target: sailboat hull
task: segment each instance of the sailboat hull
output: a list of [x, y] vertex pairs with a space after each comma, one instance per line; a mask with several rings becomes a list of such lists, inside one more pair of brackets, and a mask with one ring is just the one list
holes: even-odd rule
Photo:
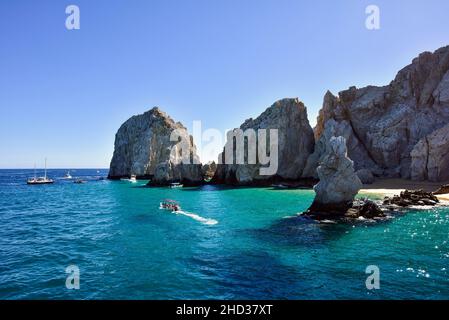
[[52, 184], [55, 182], [52, 180], [48, 180], [46, 181], [27, 181], [27, 184], [30, 185], [41, 185], [48, 184]]

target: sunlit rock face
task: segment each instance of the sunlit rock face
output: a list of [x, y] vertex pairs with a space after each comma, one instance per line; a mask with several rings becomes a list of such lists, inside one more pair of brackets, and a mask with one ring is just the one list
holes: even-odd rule
[[[370, 86], [358, 89], [353, 87], [341, 92], [336, 96], [329, 92], [326, 93], [314, 132], [317, 143], [315, 151], [308, 160], [304, 176], [317, 176], [315, 169], [324, 154], [323, 146], [330, 135], [340, 135], [346, 138], [348, 146], [348, 155], [353, 160], [356, 171], [362, 169], [369, 169], [375, 176], [384, 177], [396, 177], [422, 179], [444, 179], [444, 175], [432, 173], [426, 176], [423, 172], [422, 165], [412, 165], [412, 151], [420, 140], [449, 123], [449, 46], [439, 49], [433, 53], [427, 52], [423, 53], [414, 59], [412, 63], [400, 71], [395, 78], [389, 85], [382, 87]], [[441, 161], [436, 161], [432, 172], [443, 171], [445, 164]], [[419, 149], [425, 146], [417, 146], [415, 153], [416, 163]]]
[[317, 169], [319, 179], [319, 183], [314, 186], [314, 190], [316, 194], [315, 198], [311, 206], [307, 211], [307, 215], [317, 218], [326, 217], [336, 217], [346, 215], [349, 209], [353, 208], [353, 202], [356, 195], [363, 185], [354, 170], [353, 162], [348, 158], [347, 154], [346, 139], [341, 136], [337, 137], [332, 137], [327, 141], [325, 155], [322, 159]]
[[[301, 178], [307, 160], [314, 148], [314, 139], [313, 130], [310, 125], [307, 116], [307, 110], [303, 103], [296, 98], [286, 98], [276, 102], [255, 119], [247, 119], [240, 127], [241, 130], [253, 129], [257, 132], [261, 129], [267, 129], [267, 136], [270, 137], [269, 129], [277, 129], [278, 137], [278, 154], [277, 161], [278, 163], [276, 172], [272, 174], [260, 174], [261, 163], [253, 164], [234, 164], [225, 163], [225, 151], [220, 155], [217, 168], [213, 181], [217, 183], [233, 184], [238, 185], [262, 185], [276, 181], [296, 180]], [[234, 156], [236, 153], [236, 145], [231, 141], [227, 141], [225, 148], [232, 148]], [[257, 148], [259, 148], [259, 141], [257, 141]]]
[[327, 146], [327, 151], [317, 170], [320, 181], [315, 185], [314, 189], [316, 193], [315, 202], [323, 204], [337, 204], [351, 202], [353, 201], [355, 196], [361, 188], [362, 184], [354, 170], [353, 161], [347, 157], [347, 152], [346, 141], [344, 137], [331, 137]]
[[[135, 175], [139, 178], [151, 178], [155, 184], [166, 184], [172, 182], [181, 182], [189, 184], [197, 184], [202, 182], [201, 165], [196, 154], [196, 149], [192, 138], [188, 133], [186, 128], [180, 123], [175, 121], [157, 107], [143, 114], [132, 117], [121, 126], [116, 135], [114, 154], [110, 165], [109, 178], [114, 179]], [[187, 151], [190, 156], [190, 164], [186, 164], [182, 162], [183, 151], [181, 146], [187, 146]], [[171, 141], [171, 136], [174, 130], [179, 137], [178, 141]], [[188, 144], [180, 144], [179, 141], [186, 141]]]

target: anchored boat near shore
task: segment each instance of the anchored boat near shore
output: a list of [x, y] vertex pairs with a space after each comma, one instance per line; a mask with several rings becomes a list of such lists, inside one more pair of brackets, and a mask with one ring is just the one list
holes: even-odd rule
[[30, 185], [34, 185], [53, 184], [54, 182], [54, 180], [47, 177], [47, 161], [45, 158], [45, 170], [44, 177], [37, 177], [36, 172], [36, 165], [34, 168], [34, 177], [27, 180], [27, 184]]
[[182, 188], [183, 186], [183, 184], [175, 182], [176, 183], [170, 183], [169, 187], [172, 188]]
[[135, 175], [131, 175], [129, 179], [127, 178], [123, 178], [119, 180], [123, 181], [127, 181], [132, 183], [136, 183], [137, 181], [137, 176]]

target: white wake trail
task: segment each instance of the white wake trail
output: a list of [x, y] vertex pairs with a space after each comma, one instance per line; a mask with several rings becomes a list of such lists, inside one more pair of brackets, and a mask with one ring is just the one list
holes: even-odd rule
[[175, 211], [174, 213], [179, 214], [181, 214], [189, 217], [204, 224], [209, 225], [214, 225], [218, 223], [218, 221], [214, 219], [206, 218], [200, 216], [196, 214], [187, 212], [180, 210], [179, 211]]

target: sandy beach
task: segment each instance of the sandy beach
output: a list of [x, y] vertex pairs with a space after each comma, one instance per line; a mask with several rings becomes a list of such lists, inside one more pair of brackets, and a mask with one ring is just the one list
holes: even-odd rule
[[[441, 185], [449, 184], [449, 181], [443, 182], [414, 181], [410, 180], [402, 179], [376, 179], [375, 183], [368, 185], [363, 185], [363, 187], [360, 191], [360, 193], [371, 194], [376, 194], [386, 196], [392, 196], [398, 194], [406, 189], [412, 190], [421, 189], [428, 191], [434, 191], [438, 189]], [[449, 201], [449, 194], [436, 195], [440, 200]]]

